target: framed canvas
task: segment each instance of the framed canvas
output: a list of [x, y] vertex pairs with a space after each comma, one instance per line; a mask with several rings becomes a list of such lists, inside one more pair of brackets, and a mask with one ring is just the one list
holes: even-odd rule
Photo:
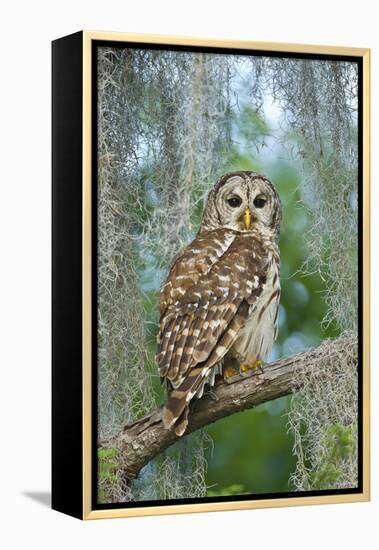
[[53, 509], [84, 519], [362, 501], [369, 499], [369, 50], [358, 48], [246, 42], [84, 31], [53, 41], [53, 396], [52, 495]]

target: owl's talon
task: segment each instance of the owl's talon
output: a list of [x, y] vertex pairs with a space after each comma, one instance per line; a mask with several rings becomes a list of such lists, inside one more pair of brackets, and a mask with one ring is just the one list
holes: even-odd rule
[[228, 366], [224, 368], [223, 373], [224, 379], [229, 379], [239, 375], [239, 373], [237, 369], [230, 365], [228, 365]]
[[223, 376], [224, 380], [227, 384], [231, 384], [237, 381], [242, 378], [252, 376], [263, 373], [263, 363], [259, 358], [252, 362], [247, 360], [240, 357], [238, 362], [236, 357], [229, 360], [229, 364], [226, 366], [224, 366], [223, 372]]
[[[255, 374], [259, 374], [263, 372], [263, 364], [261, 360], [260, 359], [256, 359], [253, 363], [246, 361], [240, 364], [240, 370], [242, 375], [246, 374], [247, 373]], [[259, 370], [261, 372], [256, 372]]]

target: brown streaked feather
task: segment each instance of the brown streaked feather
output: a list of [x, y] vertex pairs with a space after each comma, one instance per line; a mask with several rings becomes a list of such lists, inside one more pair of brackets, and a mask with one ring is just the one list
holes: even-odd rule
[[172, 331], [176, 321], [175, 319], [171, 319], [162, 329], [162, 326], [159, 333], [158, 346], [158, 352], [156, 358], [160, 368], [160, 374], [163, 378], [166, 374], [169, 366], [165, 361], [165, 359]]
[[171, 428], [180, 417], [186, 409], [188, 409], [189, 402], [203, 381], [209, 369], [202, 367], [197, 367], [190, 370], [187, 376], [179, 387], [171, 391], [169, 398], [163, 410], [162, 420], [164, 425], [167, 429]]
[[185, 407], [185, 408], [179, 417], [176, 422], [175, 428], [175, 432], [178, 437], [182, 436], [185, 432], [188, 424], [189, 408], [190, 407]]
[[192, 316], [187, 315], [185, 319], [186, 319], [184, 326], [182, 328], [181, 332], [178, 336], [176, 344], [175, 354], [171, 362], [169, 378], [173, 379], [177, 377], [179, 372], [179, 367], [182, 360], [184, 351], [188, 337], [191, 323], [192, 321]]
[[234, 343], [238, 337], [238, 330], [244, 325], [249, 313], [249, 306], [247, 302], [243, 301], [240, 306], [237, 313], [233, 318], [228, 327], [228, 329], [223, 335], [212, 352], [206, 363], [206, 367], [212, 367], [221, 360]]
[[176, 422], [175, 433], [180, 436], [184, 433], [188, 423], [189, 403], [204, 382], [211, 368], [222, 359], [238, 337], [238, 331], [246, 320], [249, 310], [249, 304], [245, 301], [243, 301], [228, 328], [223, 335], [205, 363], [201, 366], [190, 369], [185, 379], [177, 389], [173, 389], [164, 408], [162, 417], [164, 426], [169, 430]]
[[164, 358], [164, 361], [167, 368], [165, 376], [170, 379], [174, 378], [172, 371], [172, 366], [176, 351], [176, 345], [179, 338], [181, 334], [188, 319], [187, 316], [182, 316], [184, 317], [179, 318], [172, 329], [171, 334], [167, 348]]
[[[168, 380], [172, 389], [168, 400], [164, 408], [163, 421], [166, 428], [175, 425], [180, 432], [187, 426], [188, 406], [192, 398], [205, 382], [211, 368], [216, 366], [233, 344], [260, 294], [264, 286], [267, 267], [267, 255], [259, 241], [251, 234], [246, 234], [227, 229], [218, 229], [200, 234], [185, 250], [172, 267], [166, 284], [162, 290], [160, 305], [161, 317], [160, 323], [161, 331], [159, 352], [157, 356], [161, 374]], [[167, 331], [171, 332], [168, 339], [165, 335]], [[189, 334], [182, 334], [185, 329]]]

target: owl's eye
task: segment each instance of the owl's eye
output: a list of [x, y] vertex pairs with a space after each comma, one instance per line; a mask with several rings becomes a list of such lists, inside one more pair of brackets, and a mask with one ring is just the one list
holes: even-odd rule
[[258, 208], [263, 208], [266, 203], [266, 199], [265, 199], [261, 197], [256, 197], [253, 202], [255, 207]]
[[233, 208], [236, 208], [240, 206], [242, 202], [242, 199], [238, 197], [235, 196], [228, 199], [227, 200], [228, 204]]

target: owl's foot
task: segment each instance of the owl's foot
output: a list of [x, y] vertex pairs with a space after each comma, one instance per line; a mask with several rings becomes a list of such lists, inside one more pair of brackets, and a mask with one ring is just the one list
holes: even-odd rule
[[263, 364], [261, 360], [257, 359], [254, 361], [247, 361], [246, 358], [242, 358], [242, 356], [233, 356], [228, 358], [227, 365], [224, 365], [223, 374], [224, 379], [226, 383], [231, 384], [243, 377], [253, 376], [254, 375], [263, 373]]
[[261, 360], [259, 359], [254, 360], [256, 361], [250, 362], [246, 361], [241, 363], [240, 366], [240, 370], [242, 374], [248, 373], [248, 372], [252, 371], [252, 375], [253, 374], [259, 370], [263, 373], [263, 367], [262, 369], [263, 364]]
[[223, 376], [224, 380], [228, 383], [232, 383], [233, 382], [238, 378], [240, 377], [240, 362], [237, 357], [233, 356], [229, 356], [226, 362], [223, 367]]
[[232, 365], [228, 364], [230, 365], [226, 366], [223, 370], [223, 375], [224, 379], [228, 379], [233, 378], [239, 375], [239, 370]]

